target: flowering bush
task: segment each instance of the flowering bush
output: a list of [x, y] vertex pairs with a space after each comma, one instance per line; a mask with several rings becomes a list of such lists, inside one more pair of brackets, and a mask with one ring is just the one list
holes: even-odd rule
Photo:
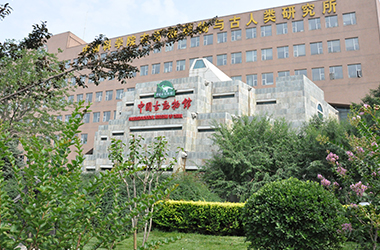
[[[350, 163], [343, 166], [338, 162], [339, 156], [334, 154], [333, 152], [329, 152], [326, 159], [334, 168], [336, 172], [341, 178], [341, 185], [345, 187], [349, 192], [347, 196], [347, 201], [352, 204], [348, 206], [349, 216], [356, 219], [354, 228], [346, 226], [344, 227], [355, 230], [367, 232], [372, 243], [371, 248], [376, 249], [377, 245], [378, 232], [380, 229], [380, 222], [379, 209], [380, 201], [379, 197], [380, 189], [380, 150], [378, 146], [380, 142], [379, 130], [380, 120], [377, 113], [380, 108], [379, 104], [372, 106], [365, 104], [350, 117], [351, 124], [357, 128], [359, 136], [350, 135], [349, 139], [351, 150], [345, 151]], [[330, 187], [330, 181], [319, 175], [317, 176], [321, 181], [321, 185], [331, 190]], [[369, 126], [365, 119], [362, 119], [363, 114], [367, 117], [371, 117], [371, 126]], [[356, 205], [359, 203], [369, 205], [365, 207]]]

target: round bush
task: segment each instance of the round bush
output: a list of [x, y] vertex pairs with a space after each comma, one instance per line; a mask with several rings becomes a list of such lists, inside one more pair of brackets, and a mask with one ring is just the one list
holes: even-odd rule
[[265, 185], [257, 192], [250, 197], [245, 206], [243, 212], [243, 222], [247, 241], [251, 243], [248, 249], [338, 249], [343, 242], [344, 238], [343, 233], [339, 233], [342, 229], [342, 224], [346, 222], [343, 215], [344, 209], [334, 195], [326, 190], [319, 184], [315, 182], [304, 182], [294, 178], [291, 178], [286, 180], [269, 183]]

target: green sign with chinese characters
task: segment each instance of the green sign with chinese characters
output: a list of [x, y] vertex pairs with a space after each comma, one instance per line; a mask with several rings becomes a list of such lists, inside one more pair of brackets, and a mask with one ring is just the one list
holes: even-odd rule
[[162, 98], [164, 99], [173, 96], [175, 96], [175, 90], [173, 87], [172, 83], [168, 81], [163, 81], [158, 84], [157, 85], [157, 89], [155, 95], [154, 93], [154, 98]]

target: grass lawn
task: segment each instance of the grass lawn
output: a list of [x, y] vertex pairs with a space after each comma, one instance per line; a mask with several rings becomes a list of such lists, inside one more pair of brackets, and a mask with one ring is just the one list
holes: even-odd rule
[[[244, 243], [245, 237], [225, 236], [216, 236], [186, 233], [170, 232], [152, 231], [149, 237], [149, 241], [158, 240], [162, 240], [165, 238], [180, 236], [182, 237], [181, 239], [176, 241], [176, 242], [165, 245], [159, 247], [160, 250], [197, 250], [201, 249], [214, 250], [226, 249], [233, 250], [247, 249], [248, 243]], [[116, 249], [118, 250], [133, 249], [133, 238], [131, 237], [120, 244]], [[142, 241], [142, 234], [138, 234], [138, 246], [140, 246]], [[90, 249], [89, 247], [84, 249]]]
[[[245, 243], [245, 237], [225, 236], [218, 236], [195, 234], [188, 233], [168, 232], [155, 231], [151, 232], [149, 239], [149, 241], [158, 240], [162, 240], [165, 238], [181, 236], [182, 238], [173, 243], [163, 245], [158, 248], [161, 250], [197, 250], [201, 249], [210, 250], [218, 250], [223, 249], [234, 250], [247, 249], [249, 243]], [[120, 244], [116, 249], [118, 250], [133, 249], [133, 238], [131, 237]], [[349, 250], [356, 249], [356, 244], [349, 242], [347, 242], [344, 246], [343, 250]], [[142, 241], [142, 234], [138, 234], [138, 246], [140, 246]], [[84, 249], [90, 249], [89, 247]]]

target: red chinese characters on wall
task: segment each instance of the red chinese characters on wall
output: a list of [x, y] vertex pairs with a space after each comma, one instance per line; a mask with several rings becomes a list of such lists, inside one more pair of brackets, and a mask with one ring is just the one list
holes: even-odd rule
[[141, 114], [142, 112], [144, 107], [145, 107], [145, 111], [152, 112], [153, 107], [154, 109], [154, 111], [159, 111], [161, 106], [162, 106], [162, 110], [168, 110], [171, 108], [174, 110], [179, 109], [182, 103], [183, 107], [183, 109], [189, 109], [192, 101], [191, 98], [186, 98], [180, 103], [178, 100], [174, 99], [175, 100], [171, 103], [169, 103], [166, 99], [161, 105], [157, 100], [154, 105], [152, 102], [143, 103], [142, 101], [138, 104], [137, 108], [138, 107], [140, 111]]

